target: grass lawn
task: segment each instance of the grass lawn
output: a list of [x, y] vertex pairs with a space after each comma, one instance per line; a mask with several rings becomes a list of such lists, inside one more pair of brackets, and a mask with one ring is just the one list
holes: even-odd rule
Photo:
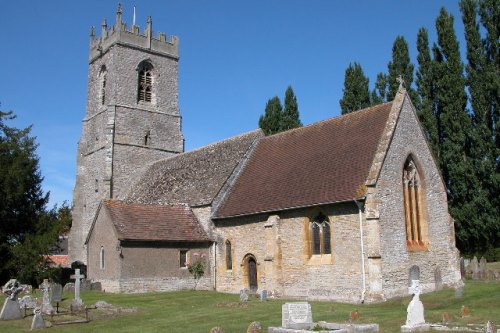
[[[239, 295], [224, 294], [215, 292], [189, 291], [162, 293], [134, 294], [112, 294], [92, 291], [82, 293], [82, 297], [86, 305], [92, 305], [100, 299], [115, 306], [129, 309], [120, 313], [103, 310], [90, 310], [91, 323], [59, 325], [51, 327], [50, 332], [140, 332], [207, 333], [212, 326], [220, 326], [228, 333], [245, 333], [250, 322], [259, 321], [263, 324], [265, 333], [268, 326], [279, 326], [281, 322], [281, 306], [286, 300], [272, 300], [262, 302], [255, 298], [246, 303], [239, 303]], [[448, 290], [422, 295], [421, 299], [424, 305], [426, 322], [440, 323], [443, 311], [453, 316], [452, 326], [465, 326], [470, 323], [484, 325], [488, 319], [500, 324], [500, 283], [467, 281], [462, 298], [458, 299], [454, 297], [454, 290]], [[350, 311], [356, 309], [361, 313], [360, 323], [379, 323], [381, 332], [387, 333], [400, 332], [400, 326], [405, 323], [407, 306], [412, 298], [406, 297], [379, 304], [369, 305], [353, 305], [328, 302], [311, 302], [313, 321], [346, 322]], [[31, 314], [22, 320], [0, 321], [0, 333], [29, 331], [32, 318]], [[465, 318], [458, 317], [462, 303], [470, 308], [472, 316]], [[63, 311], [68, 308], [72, 295], [66, 294], [62, 305]], [[3, 305], [3, 295], [0, 300]], [[63, 317], [55, 319], [61, 321]]]

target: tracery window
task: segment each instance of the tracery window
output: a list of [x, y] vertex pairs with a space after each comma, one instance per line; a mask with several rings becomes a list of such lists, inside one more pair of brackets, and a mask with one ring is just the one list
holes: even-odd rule
[[228, 239], [225, 244], [225, 248], [226, 264], [226, 270], [232, 270], [232, 248], [231, 243]]
[[424, 216], [425, 206], [423, 200], [424, 192], [418, 169], [414, 161], [410, 156], [405, 163], [403, 173], [403, 189], [405, 214], [406, 236], [407, 245], [411, 250], [427, 246], [428, 241], [427, 228]]
[[330, 223], [327, 217], [322, 213], [318, 213], [315, 217], [310, 223], [311, 245], [311, 253], [314, 255], [327, 254], [331, 254], [331, 236]]
[[139, 65], [138, 72], [138, 101], [147, 102], [151, 103], [152, 99], [152, 84], [153, 80], [152, 73], [153, 67], [150, 62], [145, 61]]

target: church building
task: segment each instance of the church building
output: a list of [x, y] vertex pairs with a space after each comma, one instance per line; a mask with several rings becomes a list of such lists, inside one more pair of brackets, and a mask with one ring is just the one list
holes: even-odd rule
[[[351, 302], [376, 302], [407, 294], [412, 279], [419, 279], [424, 292], [460, 285], [459, 255], [455, 246], [454, 223], [448, 212], [445, 186], [409, 96], [402, 85], [393, 101], [270, 136], [258, 129], [188, 152], [184, 152], [177, 97], [178, 39], [161, 33], [153, 37], [151, 18], [143, 32], [135, 25], [129, 28], [122, 22], [120, 6], [115, 24], [109, 29], [104, 21], [100, 38], [92, 31], [90, 45], [88, 102], [78, 149], [77, 178], [74, 194], [73, 225], [69, 242], [71, 260], [87, 263], [88, 278], [101, 282], [104, 290], [112, 292], [138, 292], [194, 289], [238, 293], [242, 288], [257, 292], [265, 290], [283, 298], [318, 299]], [[190, 269], [196, 262], [204, 266], [203, 276], [195, 279]]]

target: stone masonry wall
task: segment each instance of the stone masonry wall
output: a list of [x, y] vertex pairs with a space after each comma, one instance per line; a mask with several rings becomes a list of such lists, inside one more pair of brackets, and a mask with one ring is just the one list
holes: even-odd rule
[[[182, 152], [184, 143], [181, 131], [181, 120], [178, 108], [178, 61], [177, 54], [164, 54], [137, 47], [124, 46], [118, 43], [105, 50], [100, 57], [94, 58], [89, 65], [87, 109], [83, 125], [82, 135], [79, 142], [77, 164], [77, 178], [74, 192], [73, 225], [70, 236], [69, 248], [71, 261], [79, 260], [87, 263], [86, 250], [83, 244], [100, 201], [109, 198], [118, 198], [147, 164], [166, 157]], [[153, 94], [152, 103], [137, 102], [138, 85], [138, 65], [145, 60], [153, 64]], [[101, 102], [101, 82], [100, 73], [104, 67], [106, 71], [105, 104]], [[147, 143], [145, 137], [149, 134]]]
[[[351, 302], [360, 301], [362, 287], [360, 242], [358, 210], [354, 203], [347, 203], [327, 206], [321, 208], [303, 209], [281, 213], [277, 216], [262, 215], [218, 221], [216, 222], [217, 232], [217, 291], [237, 293], [240, 289], [249, 288], [244, 258], [251, 253], [256, 258], [259, 288], [277, 292], [285, 297], [307, 299], [324, 299]], [[327, 215], [331, 223], [332, 255], [309, 256], [308, 221], [320, 211]], [[227, 271], [225, 264], [225, 239], [231, 240], [233, 252], [233, 271]]]
[[[376, 187], [376, 200], [379, 204], [380, 224], [380, 245], [382, 285], [385, 296], [389, 298], [395, 296], [408, 294], [409, 271], [414, 264], [420, 268], [420, 281], [424, 291], [433, 291], [440, 282], [434, 279], [438, 268], [444, 286], [453, 286], [460, 282], [458, 252], [455, 247], [453, 224], [447, 209], [446, 192], [440, 175], [418, 123], [416, 116], [408, 99], [406, 98], [388, 151]], [[402, 173], [405, 161], [410, 154], [414, 157], [423, 176], [427, 214], [428, 231], [430, 243], [427, 251], [411, 251], [407, 249], [402, 177]]]

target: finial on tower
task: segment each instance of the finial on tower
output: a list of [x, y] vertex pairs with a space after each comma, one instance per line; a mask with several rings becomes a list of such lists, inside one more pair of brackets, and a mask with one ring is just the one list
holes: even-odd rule
[[122, 22], [122, 7], [121, 3], [118, 3], [118, 5], [116, 15], [116, 23], [119, 24]]
[[95, 36], [95, 27], [93, 26], [91, 26], [90, 34], [91, 40], [93, 40]]
[[101, 38], [104, 38], [106, 36], [107, 26], [107, 22], [105, 18], [104, 18], [102, 23], [101, 26]]
[[402, 88], [406, 87], [405, 86], [405, 82], [402, 76], [403, 75], [399, 75], [396, 79], [396, 80], [399, 84], [399, 89]]

